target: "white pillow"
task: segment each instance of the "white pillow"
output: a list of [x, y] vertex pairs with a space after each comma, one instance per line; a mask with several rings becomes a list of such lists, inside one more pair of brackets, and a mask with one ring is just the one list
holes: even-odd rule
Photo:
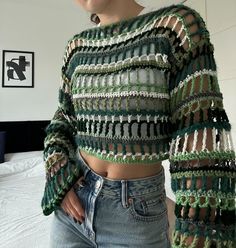
[[43, 164], [43, 151], [33, 151], [35, 152], [31, 152], [13, 153], [5, 154], [6, 159], [4, 163], [0, 164], [0, 177], [3, 176], [7, 176], [19, 173], [24, 172], [40, 165], [40, 168], [44, 169]]

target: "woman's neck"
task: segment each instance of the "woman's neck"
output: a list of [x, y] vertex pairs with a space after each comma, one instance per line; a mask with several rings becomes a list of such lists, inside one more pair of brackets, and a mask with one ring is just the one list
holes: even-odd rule
[[137, 16], [144, 8], [144, 6], [140, 5], [134, 1], [127, 1], [124, 5], [123, 1], [114, 1], [114, 4], [112, 4], [108, 6], [107, 7], [103, 13], [97, 13], [98, 16], [100, 20], [100, 22], [99, 26], [108, 25], [119, 21], [124, 19], [128, 19]]

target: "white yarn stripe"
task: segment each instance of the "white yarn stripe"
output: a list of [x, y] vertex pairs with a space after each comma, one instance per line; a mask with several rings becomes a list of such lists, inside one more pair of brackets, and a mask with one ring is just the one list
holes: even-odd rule
[[[220, 152], [224, 151], [225, 152], [234, 151], [234, 146], [232, 142], [232, 135], [231, 131], [227, 131], [223, 129], [222, 128], [222, 132], [220, 136], [220, 140], [216, 143], [216, 128], [212, 127], [212, 141], [213, 145], [212, 150], [209, 150], [205, 145], [205, 140], [207, 139], [207, 135], [206, 128], [204, 128], [203, 135], [202, 144], [203, 142], [202, 151], [206, 150], [210, 153], [215, 151]], [[179, 152], [178, 149], [180, 141], [180, 136], [179, 135], [174, 139], [171, 140], [170, 147], [169, 151], [170, 159], [172, 159], [176, 156], [186, 154], [186, 153], [190, 154], [195, 154], [197, 145], [198, 138], [198, 134], [199, 134], [198, 130], [194, 130], [194, 139], [195, 140], [191, 141], [193, 146], [192, 147], [191, 151], [187, 152], [186, 152], [187, 140], [189, 136], [185, 132], [185, 136], [181, 138], [182, 139], [184, 139], [184, 143], [182, 152]], [[227, 134], [228, 136], [228, 141], [227, 140]], [[228, 145], [227, 146], [227, 141], [228, 143]]]
[[178, 22], [181, 21], [180, 18], [176, 18], [176, 20], [172, 28], [172, 30], [173, 32]]
[[[178, 16], [174, 14], [170, 14], [169, 17], [168, 15], [166, 16], [161, 16], [163, 17], [159, 18], [158, 19], [154, 21], [153, 26], [154, 27], [159, 27], [161, 24], [163, 20], [163, 19], [168, 16], [168, 17], [168, 18], [164, 26], [162, 27], [166, 28], [170, 21], [172, 17], [176, 18], [176, 20], [171, 30], [174, 31], [178, 22], [181, 22], [182, 25], [180, 30], [177, 36], [178, 37], [180, 36], [183, 30], [185, 31], [185, 35], [183, 39], [179, 45], [179, 46], [183, 46], [183, 45], [185, 42], [187, 38], [190, 45], [191, 44], [190, 41], [190, 37], [186, 34], [188, 34], [187, 29], [185, 26], [183, 19]], [[159, 20], [160, 19], [160, 20], [156, 26], [156, 24], [157, 20]]]
[[192, 151], [193, 153], [196, 149], [198, 134], [198, 130], [195, 130], [194, 133], [194, 139], [192, 149]]
[[[153, 22], [153, 24], [152, 28], [154, 28], [156, 26], [156, 28], [158, 28], [165, 17], [166, 16], [162, 16], [159, 21], [159, 19], [158, 19]], [[156, 25], [157, 21], [159, 23]]]
[[188, 37], [187, 34], [186, 34], [183, 39], [179, 45], [179, 46], [183, 46], [183, 45]]
[[178, 33], [177, 36], [177, 37], [181, 37], [180, 36], [184, 28], [183, 23], [181, 27], [181, 28]]
[[[212, 130], [212, 142], [213, 144], [212, 151], [217, 151], [215, 150], [221, 151], [231, 151], [233, 150], [233, 146], [230, 144], [232, 144], [230, 140], [231, 138], [231, 132], [223, 129], [221, 134], [220, 137], [220, 141], [218, 142], [218, 146], [216, 146], [216, 130], [214, 127]], [[175, 156], [179, 154], [178, 149], [180, 139], [178, 135], [177, 138], [172, 140], [170, 147], [170, 153], [172, 156], [173, 152], [173, 147], [175, 143], [175, 150], [174, 154]], [[204, 128], [203, 130], [202, 147], [202, 151], [206, 150], [210, 151], [209, 150], [207, 147], [206, 149], [207, 132], [207, 128]], [[192, 148], [191, 153], [193, 153], [197, 150], [196, 149], [198, 138], [199, 133], [196, 129], [194, 132], [194, 137], [193, 144]], [[188, 136], [185, 132], [183, 148], [181, 153], [183, 154], [186, 152], [187, 142], [189, 135]]]
[[228, 151], [230, 149], [229, 136], [229, 135], [228, 131], [224, 130], [225, 132], [225, 138], [226, 150]]
[[217, 150], [216, 149], [216, 128], [214, 127], [212, 128], [212, 132], [213, 146], [213, 151]]
[[234, 150], [231, 145], [230, 138], [230, 133], [231, 135], [230, 131], [227, 131], [227, 136], [228, 140], [227, 138], [228, 142], [228, 150], [232, 150], [230, 149]]
[[226, 143], [225, 130], [223, 129], [221, 130], [222, 140], [221, 149], [225, 151], [226, 149]]
[[[64, 57], [63, 62], [64, 66], [66, 62], [67, 61], [72, 49], [71, 47], [71, 43], [73, 42], [79, 44], [83, 47], [86, 46], [95, 47], [93, 46], [103, 47], [107, 45], [119, 44], [120, 43], [131, 38], [133, 38], [143, 33], [156, 27], [159, 27], [162, 21], [165, 17], [168, 17], [168, 20], [164, 26], [166, 27], [169, 22], [173, 16], [174, 17], [177, 18], [176, 22], [172, 29], [173, 31], [180, 20], [182, 22], [182, 26], [181, 29], [183, 29], [184, 28], [183, 21], [180, 17], [172, 13], [173, 14], [161, 16], [160, 17], [149, 22], [143, 26], [135, 29], [136, 30], [125, 33], [119, 34], [117, 37], [113, 36], [113, 37], [96, 40], [87, 40], [82, 38], [78, 38], [78, 39], [71, 42], [68, 42], [68, 44]], [[188, 38], [190, 45], [190, 38], [185, 35], [184, 39], [180, 44], [180, 46], [182, 46], [185, 40]], [[169, 38], [165, 35], [161, 35], [162, 36], [166, 36], [164, 37]], [[185, 31], [187, 35], [187, 31], [185, 30]]]
[[[171, 140], [169, 152], [171, 158], [177, 156], [182, 155], [187, 153], [191, 154], [195, 154], [196, 153], [196, 149], [198, 142], [198, 137], [199, 133], [198, 130], [195, 130], [194, 133], [194, 140], [190, 142], [192, 142], [192, 148], [190, 152], [186, 151], [187, 141], [189, 137], [189, 135], [185, 134], [185, 136], [180, 138], [179, 134], [175, 139], [173, 139]], [[205, 143], [206, 135], [204, 134], [202, 150], [201, 151], [207, 150], [209, 153], [215, 151], [221, 152], [223, 151], [225, 152], [230, 151], [234, 151], [233, 144], [232, 146], [228, 146], [226, 145], [227, 139], [225, 134], [224, 133], [223, 135], [224, 131], [222, 131], [222, 135], [220, 135], [220, 140], [216, 145], [215, 138], [216, 140], [216, 135], [215, 128], [212, 129], [213, 143], [213, 147], [211, 151], [207, 148], [206, 149]], [[181, 139], [184, 139], [184, 142], [182, 151], [178, 151], [179, 145]], [[231, 132], [228, 132], [229, 137], [229, 141], [230, 139], [232, 140]], [[228, 142], [232, 144], [230, 141]], [[206, 128], [203, 129], [206, 130]]]
[[207, 133], [207, 128], [205, 127], [203, 131], [203, 135], [202, 144], [202, 151], [204, 151], [206, 147]]
[[[216, 150], [219, 151], [220, 151], [222, 141], [222, 137], [220, 134], [219, 137], [220, 140], [216, 143]], [[219, 130], [216, 131], [218, 131], [218, 135], [219, 134]]]
[[122, 92], [115, 92], [109, 93], [111, 92], [103, 93], [104, 92], [98, 93], [89, 93], [73, 94], [73, 99], [84, 98], [98, 98], [102, 97], [109, 98], [121, 97], [136, 96], [141, 96], [151, 98], [169, 99], [169, 94], [167, 93], [161, 93], [142, 91], [124, 91]]
[[143, 114], [135, 115], [121, 115], [117, 116], [113, 115], [110, 116], [106, 115], [105, 116], [99, 115], [98, 115], [78, 114], [77, 117], [78, 121], [83, 120], [83, 121], [86, 120], [90, 121], [91, 119], [94, 123], [95, 120], [100, 122], [104, 122], [110, 121], [114, 124], [115, 120], [120, 120], [120, 122], [127, 121], [129, 123], [134, 120], [138, 122], [145, 120], [147, 120], [147, 122], [154, 121], [154, 123], [157, 123], [158, 120], [162, 120], [160, 121], [165, 122], [169, 121], [169, 115], [164, 116], [158, 115], [153, 116], [149, 115], [141, 115]]
[[128, 142], [134, 141], [138, 141], [142, 142], [149, 141], [154, 141], [154, 139], [157, 143], [159, 139], [160, 141], [160, 137], [162, 138], [166, 138], [169, 136], [167, 135], [162, 135], [149, 137], [145, 136], [146, 137], [139, 137], [135, 136], [131, 137], [127, 136], [118, 136], [112, 135], [114, 136], [106, 135], [107, 136], [103, 135], [99, 134], [100, 135], [93, 133], [95, 132], [88, 133], [87, 131], [83, 132], [82, 131], [78, 131], [77, 134], [78, 135], [81, 137], [82, 136], [84, 136], [96, 138], [101, 138], [108, 139], [110, 138], [111, 140], [116, 142], [116, 138], [117, 139], [124, 141], [130, 141]]
[[[170, 21], [173, 15], [169, 15], [167, 20], [164, 26], [166, 28]], [[159, 23], [159, 25], [160, 25], [160, 24]]]
[[188, 138], [188, 134], [186, 132], [185, 134], [183, 148], [183, 152], [182, 153], [184, 154], [186, 150]]
[[234, 149], [231, 143], [231, 132], [229, 131], [227, 131], [227, 136], [228, 146], [228, 150], [234, 150]]
[[65, 93], [69, 93], [70, 94], [71, 93], [70, 84], [66, 83], [61, 77], [60, 85], [60, 89], [62, 89]]
[[221, 133], [222, 137], [222, 149], [225, 151], [227, 151], [227, 139], [225, 129], [222, 129], [222, 135]]
[[88, 46], [102, 46], [109, 45], [118, 44], [127, 40], [128, 39], [133, 38], [146, 31], [151, 30], [153, 21], [151, 21], [146, 24], [145, 25], [135, 29], [134, 31], [128, 31], [130, 32], [120, 34], [116, 36], [111, 36], [113, 37], [97, 40], [84, 40], [83, 39], [84, 43], [83, 45]]
[[178, 135], [176, 139], [175, 150], [174, 155], [177, 155], [179, 146], [179, 144], [181, 137]]
[[87, 70], [88, 72], [94, 70], [116, 69], [118, 67], [127, 65], [134, 62], [149, 61], [154, 61], [167, 64], [169, 67], [170, 65], [168, 61], [168, 56], [165, 54], [158, 53], [156, 54], [150, 54], [148, 55], [144, 54], [140, 56], [135, 56], [131, 58], [127, 58], [124, 60], [120, 60], [116, 62], [100, 64], [91, 64], [81, 65], [77, 66], [74, 73], [73, 72], [74, 75], [80, 71], [83, 70]]
[[188, 75], [187, 76], [184, 80], [179, 82], [178, 86], [171, 90], [170, 94], [171, 96], [179, 91], [179, 89], [180, 89], [189, 81], [194, 79], [192, 78], [195, 78], [202, 75], [207, 74], [205, 75], [217, 76], [217, 71], [214, 71], [210, 69], [209, 70], [207, 69], [202, 69], [204, 70], [196, 71], [194, 74]]
[[235, 150], [234, 147], [232, 136], [232, 134], [229, 130], [229, 134], [230, 146], [230, 150], [234, 151]]

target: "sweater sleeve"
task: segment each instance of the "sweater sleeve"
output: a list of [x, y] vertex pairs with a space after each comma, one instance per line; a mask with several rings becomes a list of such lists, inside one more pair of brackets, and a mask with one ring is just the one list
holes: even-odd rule
[[58, 102], [58, 106], [51, 121], [45, 130], [46, 132], [46, 137], [44, 141], [44, 150], [43, 154], [46, 173], [46, 180], [43, 198], [42, 197], [41, 205], [44, 215], [48, 215], [52, 213], [58, 205], [59, 206], [64, 197], [74, 184], [80, 175], [80, 169], [76, 161], [76, 149], [75, 134], [77, 133], [75, 113], [71, 95], [71, 84], [70, 77], [66, 75], [66, 69], [70, 62], [71, 52], [72, 48], [69, 40], [66, 47], [61, 74], [61, 83], [59, 87]]
[[235, 153], [231, 133], [231, 126], [223, 104], [223, 97], [218, 82], [216, 64], [214, 56], [214, 47], [210, 40], [210, 36], [203, 19], [197, 11], [183, 5], [170, 12], [163, 20], [169, 33], [171, 51], [169, 55], [171, 66], [168, 80], [170, 100], [171, 138], [169, 155], [171, 179], [171, 187], [176, 197], [175, 210], [175, 225], [172, 235], [172, 248], [219, 247], [236, 247], [235, 240]]

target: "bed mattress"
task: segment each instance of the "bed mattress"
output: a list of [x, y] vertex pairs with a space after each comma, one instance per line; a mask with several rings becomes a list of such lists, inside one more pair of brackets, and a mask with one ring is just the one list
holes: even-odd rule
[[45, 248], [49, 247], [49, 231], [51, 222], [53, 215], [47, 216], [43, 216], [40, 204], [45, 180], [45, 175], [42, 155], [42, 151], [38, 151], [34, 152], [30, 152], [9, 154], [5, 154], [5, 163], [0, 164], [0, 220], [0, 243], [1, 248], [24, 248], [28, 247], [39, 248]]

